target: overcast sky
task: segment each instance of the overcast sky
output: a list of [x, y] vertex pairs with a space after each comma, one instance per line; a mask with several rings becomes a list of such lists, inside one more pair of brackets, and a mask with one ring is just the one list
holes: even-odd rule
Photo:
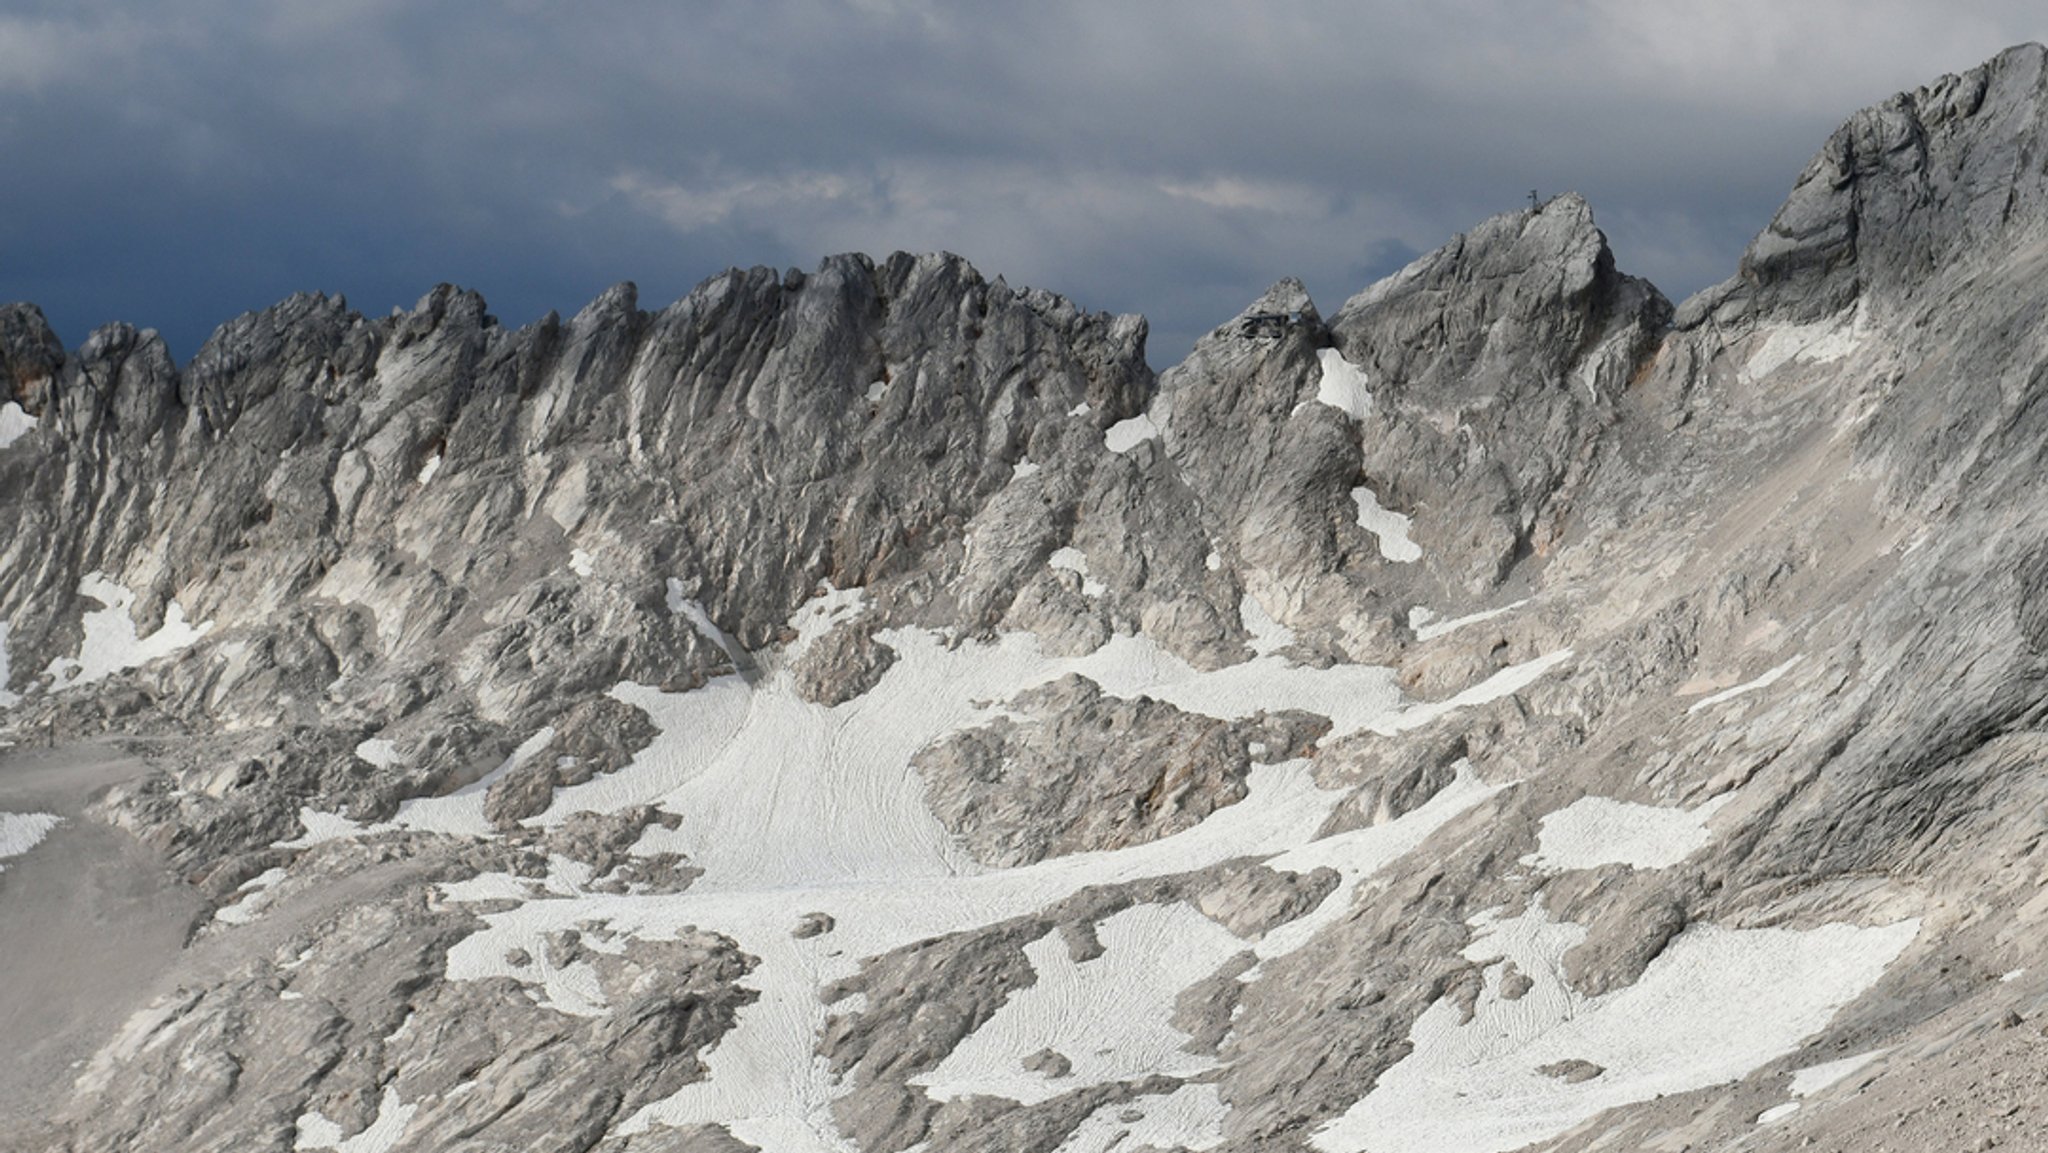
[[2040, 0], [1971, 4], [1871, 0], [1287, 2], [773, 3], [330, 0], [9, 0], [0, 35], [0, 298], [38, 301], [71, 346], [108, 319], [159, 328], [181, 362], [224, 320], [302, 289], [343, 293], [361, 310], [382, 313], [447, 280], [480, 290], [507, 325], [574, 310], [613, 282], [638, 281], [643, 307], [659, 307], [728, 265], [814, 266], [828, 252], [951, 249], [992, 277], [1059, 290], [1090, 309], [1145, 312], [1153, 321], [1152, 361], [1163, 367], [1283, 275], [1302, 277], [1326, 313], [1369, 282], [1537, 190], [1585, 194], [1627, 271], [1650, 277], [1675, 299], [1725, 277], [1827, 134], [1855, 109], [2048, 33]]

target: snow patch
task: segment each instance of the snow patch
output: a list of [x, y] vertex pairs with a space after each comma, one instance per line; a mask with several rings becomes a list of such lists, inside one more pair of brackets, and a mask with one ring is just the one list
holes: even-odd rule
[[19, 703], [20, 696], [7, 690], [11, 675], [11, 663], [7, 644], [10, 630], [9, 623], [0, 620], [0, 708], [7, 708]]
[[1013, 480], [1023, 480], [1037, 473], [1042, 469], [1039, 464], [1026, 460], [1021, 460], [1013, 466]]
[[238, 891], [240, 895], [237, 900], [216, 910], [214, 921], [232, 925], [243, 925], [255, 921], [273, 900], [268, 890], [286, 877], [287, 871], [280, 866], [267, 870], [244, 883]]
[[1216, 572], [1222, 568], [1222, 559], [1219, 553], [1213, 550], [1205, 556], [1204, 565], [1207, 571]]
[[1160, 434], [1160, 429], [1148, 414], [1141, 414], [1111, 425], [1104, 433], [1105, 446], [1113, 453], [1124, 454], [1145, 441], [1156, 439]]
[[[47, 836], [50, 832], [62, 819], [54, 814], [40, 813], [20, 814], [0, 812], [0, 861], [26, 853]], [[4, 872], [4, 866], [0, 866], [0, 872]]]
[[185, 648], [208, 633], [214, 625], [209, 621], [195, 626], [188, 624], [183, 608], [174, 601], [166, 607], [163, 625], [146, 637], [139, 637], [130, 613], [135, 601], [134, 593], [97, 570], [81, 579], [77, 592], [98, 601], [105, 607], [85, 613], [82, 622], [84, 636], [77, 658], [54, 658], [45, 670], [59, 690], [98, 681], [117, 672], [135, 668]]
[[1069, 545], [1054, 551], [1048, 559], [1048, 565], [1051, 569], [1073, 572], [1081, 578], [1083, 595], [1097, 597], [1108, 591], [1107, 586], [1091, 578], [1087, 556], [1079, 549]]
[[0, 405], [0, 450], [3, 450], [35, 429], [37, 422], [36, 418], [27, 413], [19, 404], [12, 400]]
[[555, 739], [556, 731], [552, 726], [545, 726], [530, 736], [497, 766], [475, 781], [442, 796], [413, 798], [403, 802], [387, 828], [394, 827], [464, 836], [485, 837], [492, 836], [495, 830], [483, 812], [487, 791], [497, 780], [540, 753]]
[[1091, 411], [1091, 406], [1085, 401], [1078, 404], [1070, 410], [1068, 415], [1074, 417], [1082, 417], [1088, 415]]
[[1319, 402], [1342, 411], [1355, 421], [1363, 421], [1372, 412], [1373, 402], [1365, 373], [1347, 360], [1333, 347], [1317, 352], [1321, 370], [1316, 398]]
[[878, 379], [870, 383], [865, 393], [865, 399], [870, 403], [879, 403], [885, 395], [888, 387], [888, 381], [884, 379]]
[[1529, 598], [1524, 598], [1507, 605], [1444, 621], [1437, 621], [1435, 612], [1421, 606], [1410, 609], [1409, 624], [1418, 641], [1429, 641], [1467, 626], [1496, 618], [1514, 611], [1529, 603]]
[[403, 764], [405, 759], [395, 743], [389, 739], [371, 738], [360, 742], [353, 751], [356, 758], [379, 768], [391, 768]]
[[389, 827], [367, 827], [356, 821], [340, 814], [321, 812], [308, 807], [301, 807], [298, 815], [303, 831], [301, 837], [274, 842], [272, 848], [307, 848], [323, 842], [360, 836]]
[[594, 574], [594, 565], [592, 555], [582, 548], [574, 548], [571, 553], [569, 561], [569, 566], [573, 573], [582, 578], [588, 578]]
[[354, 1137], [345, 1139], [339, 1126], [317, 1111], [310, 1111], [297, 1119], [294, 1149], [298, 1151], [328, 1149], [341, 1153], [387, 1153], [398, 1144], [417, 1109], [417, 1103], [408, 1105], [400, 1102], [395, 1087], [386, 1085], [378, 1115], [370, 1125]]
[[1382, 555], [1388, 560], [1401, 563], [1413, 562], [1421, 557], [1421, 548], [1410, 539], [1411, 518], [1381, 506], [1374, 491], [1368, 486], [1358, 486], [1351, 489], [1351, 495], [1358, 508], [1357, 523], [1375, 537]]
[[1274, 653], [1294, 643], [1295, 637], [1292, 631], [1273, 618], [1255, 596], [1248, 592], [1241, 597], [1239, 606], [1241, 625], [1249, 635], [1249, 642], [1255, 653], [1263, 657]]
[[1522, 864], [1546, 871], [1560, 872], [1620, 864], [1636, 869], [1661, 869], [1681, 862], [1713, 839], [1706, 821], [1735, 797], [1729, 791], [1693, 809], [1652, 806], [1599, 797], [1584, 797], [1541, 818], [1538, 851], [1520, 859]]
[[2011, 983], [2022, 977], [2028, 971], [2024, 968], [2019, 968], [2007, 972], [2001, 975], [1999, 979], [2001, 983]]
[[[1076, 1089], [1159, 1075], [1185, 1077], [1217, 1067], [1216, 1058], [1185, 1051], [1191, 1037], [1170, 1025], [1178, 995], [1243, 948], [1242, 940], [1184, 902], [1129, 907], [1099, 923], [1098, 937], [1105, 951], [1093, 960], [1074, 962], [1062, 931], [1057, 928], [1023, 948], [1037, 975], [1036, 983], [1013, 993], [981, 1027], [964, 1039], [936, 1069], [910, 1079], [938, 1101], [983, 1094], [1032, 1106]], [[1024, 1068], [1026, 1058], [1049, 1049], [1069, 1059], [1069, 1073], [1053, 1078]]]
[[443, 462], [442, 454], [436, 452], [424, 463], [417, 475], [417, 483], [423, 486], [430, 482], [439, 470]]
[[1762, 1125], [1774, 1124], [1787, 1118], [1800, 1110], [1801, 1106], [1799, 1102], [1787, 1102], [1765, 1110], [1757, 1116], [1756, 1123]]
[[[1676, 937], [1632, 986], [1587, 1000], [1561, 980], [1563, 954], [1586, 937], [1579, 925], [1550, 922], [1540, 905], [1511, 920], [1485, 913], [1471, 922], [1479, 932], [1463, 956], [1488, 965], [1472, 1021], [1448, 998], [1429, 1007], [1410, 1030], [1411, 1054], [1381, 1076], [1372, 1092], [1311, 1138], [1324, 1153], [1419, 1149], [1440, 1153], [1501, 1153], [1552, 1138], [1606, 1109], [1737, 1079], [1799, 1047], [1803, 1039], [1825, 1028], [1835, 1012], [1873, 985], [1918, 933], [1918, 919], [1870, 929], [1836, 923], [1805, 931], [1777, 928], [1734, 930], [1698, 924]], [[1600, 1065], [1601, 1075], [1575, 1084], [1541, 1073], [1544, 1066], [1575, 1059]], [[1499, 993], [1509, 961], [1534, 982], [1522, 998], [1509, 1002]]]
[[1689, 715], [1772, 685], [1781, 678], [1800, 661], [1801, 657], [1795, 656], [1750, 681], [1710, 695], [1692, 704], [1687, 711]]

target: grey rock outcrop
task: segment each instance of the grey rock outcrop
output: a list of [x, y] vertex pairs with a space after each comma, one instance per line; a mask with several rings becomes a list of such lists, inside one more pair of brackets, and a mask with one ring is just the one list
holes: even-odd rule
[[[54, 1105], [24, 1107], [23, 1149], [294, 1149], [377, 1134], [380, 1150], [783, 1148], [797, 1132], [869, 1151], [1106, 1148], [1126, 1140], [1238, 1151], [1349, 1148], [1345, 1120], [1390, 1095], [1490, 1077], [1444, 1116], [1500, 1123], [1485, 1147], [1771, 1149], [1887, 1123], [1939, 1150], [1950, 1100], [2003, 1110], [2047, 1063], [2020, 1051], [2042, 1001], [2048, 688], [2048, 518], [2038, 501], [2048, 363], [2048, 52], [2031, 45], [1855, 116], [1828, 141], [1731, 280], [1677, 307], [1624, 273], [1578, 196], [1492, 218], [1324, 316], [1298, 282], [1283, 281], [1155, 379], [1140, 318], [1097, 316], [941, 257], [834, 257], [809, 274], [732, 270], [652, 314], [622, 285], [577, 314], [506, 332], [475, 294], [444, 286], [387, 320], [311, 295], [230, 322], [181, 370], [150, 331], [108, 325], [69, 353], [32, 305], [0, 308], [0, 387], [36, 424], [0, 452], [0, 614], [9, 660], [0, 734], [26, 745], [128, 740], [153, 767], [62, 813], [152, 856], [208, 914]], [[1704, 964], [1715, 944], [1847, 939], [1818, 979], [1861, 963], [1863, 932], [1897, 945], [1772, 1049], [1725, 1057], [1726, 1021], [1686, 1019], [1709, 974], [1776, 989], [1768, 951]], [[1708, 1029], [1686, 1077], [1639, 1065], [1679, 1027]], [[2040, 1127], [2006, 1112], [1961, 1127], [2019, 1145]], [[1870, 1072], [1814, 1089], [1812, 1068], [1883, 1050]], [[1583, 1024], [1639, 997], [1624, 1045]], [[1953, 1062], [2020, 1070], [1965, 1092]], [[933, 1079], [963, 1052], [981, 1063], [942, 1093]], [[1139, 988], [1136, 955], [1179, 987]], [[1486, 1113], [1503, 1092], [1543, 1107]]]

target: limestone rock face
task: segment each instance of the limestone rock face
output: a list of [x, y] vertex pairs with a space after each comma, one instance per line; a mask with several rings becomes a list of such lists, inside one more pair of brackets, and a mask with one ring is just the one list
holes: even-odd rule
[[2032, 45], [1856, 115], [1828, 141], [1730, 281], [1677, 306], [1624, 272], [1576, 195], [1490, 219], [1325, 315], [1298, 281], [1282, 281], [1155, 377], [1143, 324], [985, 278], [954, 256], [831, 257], [810, 273], [734, 269], [656, 312], [622, 284], [577, 314], [506, 331], [476, 294], [444, 285], [388, 319], [310, 294], [231, 321], [183, 368], [151, 331], [111, 324], [69, 350], [31, 304], [0, 307], [0, 825], [0, 1150], [996, 1150], [1765, 1149], [1844, 1146], [1889, 1126], [1928, 1150], [2041, 1144], [2029, 1106], [2048, 1061], [2021, 1043], [2048, 1009], [2044, 720], [2048, 710], [2048, 515], [2040, 499], [2048, 373], [2048, 56]]

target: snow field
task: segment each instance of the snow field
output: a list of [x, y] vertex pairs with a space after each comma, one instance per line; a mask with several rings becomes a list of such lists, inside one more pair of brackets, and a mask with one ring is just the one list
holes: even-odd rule
[[77, 591], [100, 602], [105, 607], [85, 613], [82, 622], [84, 635], [77, 658], [54, 658], [44, 671], [54, 679], [57, 690], [95, 682], [114, 673], [135, 668], [189, 646], [212, 629], [212, 622], [189, 625], [182, 607], [174, 602], [167, 606], [162, 626], [146, 637], [139, 637], [130, 612], [136, 599], [133, 593], [103, 573], [95, 571], [82, 578]]
[[[1247, 797], [1179, 835], [1116, 852], [1075, 854], [1008, 871], [987, 872], [959, 849], [928, 811], [911, 757], [938, 736], [984, 722], [1016, 692], [1075, 671], [1117, 695], [1148, 694], [1198, 712], [1232, 719], [1266, 708], [1305, 707], [1331, 715], [1340, 733], [1357, 731], [1401, 705], [1390, 669], [1355, 666], [1311, 670], [1271, 654], [1213, 673], [1198, 672], [1144, 637], [1122, 636], [1083, 658], [1047, 657], [1027, 633], [951, 648], [932, 632], [900, 628], [880, 634], [900, 658], [869, 693], [832, 709], [802, 701], [790, 683], [784, 655], [751, 687], [734, 675], [681, 695], [621, 684], [613, 696], [646, 710], [663, 734], [625, 768], [558, 794], [539, 823], [554, 824], [579, 811], [653, 802], [682, 818], [677, 829], [649, 828], [636, 852], [679, 851], [706, 872], [682, 894], [631, 896], [580, 894], [484, 915], [489, 927], [450, 951], [450, 979], [505, 975], [540, 984], [549, 1003], [574, 1004], [550, 974], [510, 972], [503, 959], [515, 947], [540, 957], [546, 934], [596, 920], [621, 933], [663, 940], [685, 925], [725, 933], [760, 962], [742, 983], [761, 994], [707, 1057], [712, 1075], [636, 1115], [624, 1129], [709, 1122], [772, 1151], [840, 1148], [828, 1111], [839, 1090], [812, 1054], [829, 1011], [818, 990], [858, 971], [859, 960], [926, 938], [1034, 913], [1085, 887], [1193, 871], [1238, 856], [1270, 856], [1308, 844], [1342, 795], [1317, 789], [1305, 761], [1254, 767]], [[1470, 781], [1396, 822], [1332, 839], [1314, 852], [1361, 879], [1488, 793]], [[795, 653], [859, 606], [851, 591], [800, 613]], [[1155, 1040], [1170, 1012], [1104, 1011], [1094, 1027]], [[1059, 1031], [1028, 1001], [1004, 1014], [1016, 1036]], [[835, 931], [803, 941], [789, 936], [798, 916], [816, 909], [834, 917]], [[482, 878], [450, 896], [515, 895]], [[1265, 956], [1306, 943], [1304, 933], [1270, 936]], [[1202, 917], [1209, 941], [1245, 947]], [[987, 1053], [1015, 1047], [998, 1040], [969, 1040]], [[1341, 916], [1349, 891], [1316, 915]], [[1154, 980], [1167, 1005], [1182, 986]], [[1079, 1079], [1089, 1054], [1071, 1053]]]
[[1371, 487], [1359, 486], [1351, 489], [1351, 495], [1358, 508], [1357, 523], [1373, 535], [1384, 558], [1397, 563], [1408, 563], [1421, 559], [1421, 548], [1410, 539], [1411, 519], [1404, 515], [1382, 507]]
[[[47, 836], [50, 831], [63, 819], [49, 813], [28, 813], [24, 814], [0, 812], [0, 861], [25, 854]], [[4, 865], [0, 865], [0, 872], [4, 872]]]
[[1334, 347], [1318, 351], [1321, 372], [1316, 401], [1342, 411], [1354, 421], [1364, 421], [1373, 410], [1373, 401], [1364, 372], [1349, 362]]
[[1638, 869], [1658, 869], [1679, 863], [1713, 839], [1706, 821], [1735, 797], [1729, 791], [1691, 810], [1635, 804], [1602, 797], [1586, 797], [1541, 818], [1538, 851], [1522, 858], [1521, 863], [1543, 871], [1558, 872], [1621, 864]]
[[[1551, 1138], [1608, 1108], [1733, 1080], [1798, 1048], [1803, 1039], [1825, 1027], [1835, 1011], [1870, 987], [1919, 932], [1917, 919], [1869, 929], [1835, 923], [1806, 931], [1776, 928], [1733, 930], [1700, 923], [1674, 939], [1633, 985], [1589, 1000], [1571, 991], [1560, 978], [1563, 955], [1586, 935], [1578, 925], [1551, 922], [1539, 905], [1510, 920], [1487, 913], [1471, 922], [1480, 932], [1463, 955], [1489, 965], [1471, 1023], [1448, 999], [1431, 1006], [1410, 1030], [1411, 1054], [1381, 1076], [1373, 1091], [1311, 1139], [1323, 1153], [1383, 1153], [1421, 1148], [1440, 1153], [1500, 1153]], [[1577, 1059], [1603, 1067], [1600, 1075], [1575, 1084], [1537, 1071], [1547, 1065]], [[1524, 997], [1510, 1002], [1499, 994], [1509, 960], [1535, 983]]]

